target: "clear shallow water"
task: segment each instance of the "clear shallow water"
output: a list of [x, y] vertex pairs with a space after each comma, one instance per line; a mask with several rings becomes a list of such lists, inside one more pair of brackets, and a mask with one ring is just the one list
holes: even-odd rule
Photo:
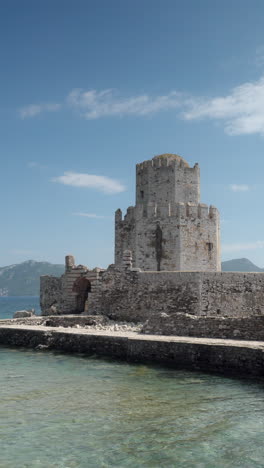
[[138, 467], [165, 467], [189, 468], [246, 467], [264, 467], [264, 382], [242, 381], [227, 378], [140, 365], [111, 362], [80, 356], [65, 355], [39, 351], [0, 348], [0, 468], [37, 468]]
[[[0, 347], [0, 468], [41, 468], [134, 467], [218, 468], [226, 467], [239, 468], [264, 467], [264, 382], [242, 381], [215, 376], [159, 368], [106, 361], [80, 356], [63, 355], [56, 353], [6, 348]], [[0, 297], [0, 319], [10, 318], [16, 310], [35, 308], [39, 313], [39, 297]]]
[[13, 314], [18, 310], [26, 309], [30, 309], [34, 308], [37, 314], [41, 313], [40, 312], [39, 297], [37, 296], [25, 296], [21, 297], [17, 296], [18, 297], [0, 297], [0, 320], [2, 319], [13, 318]]

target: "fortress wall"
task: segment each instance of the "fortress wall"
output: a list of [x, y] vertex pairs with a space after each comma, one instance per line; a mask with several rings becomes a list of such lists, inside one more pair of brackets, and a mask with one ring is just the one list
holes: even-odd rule
[[202, 273], [201, 301], [201, 314], [209, 316], [213, 315], [237, 317], [247, 317], [260, 315], [264, 315], [264, 273], [251, 273], [229, 272], [224, 272], [220, 273]]
[[142, 332], [148, 334], [193, 337], [206, 337], [222, 339], [250, 340], [257, 341], [264, 341], [264, 316], [240, 317], [204, 317], [178, 313], [170, 315], [164, 316], [162, 314], [153, 316], [144, 324]]
[[62, 302], [62, 280], [63, 276], [61, 277], [49, 276], [40, 276], [40, 304], [43, 316], [47, 314], [51, 306], [55, 305], [58, 310], [62, 309], [61, 308]]
[[[112, 268], [103, 273], [98, 290], [97, 305], [97, 313], [104, 314], [116, 320], [136, 321], [143, 322], [151, 317], [159, 316], [164, 313], [169, 316], [180, 313], [198, 316], [211, 317], [230, 317], [237, 318], [260, 316], [264, 316], [264, 273], [238, 273], [172, 272], [168, 271], [154, 272], [139, 272]], [[94, 313], [90, 308], [88, 313]]]
[[[152, 272], [140, 272], [111, 267], [92, 281], [92, 290], [88, 298], [88, 306], [89, 314], [103, 314], [116, 320], [138, 321], [143, 322], [153, 316], [158, 317], [163, 313], [172, 316], [179, 313], [207, 317], [218, 317], [241, 318], [264, 316], [264, 273], [237, 273], [227, 272], [221, 273], [199, 272], [172, 272], [168, 271]], [[59, 314], [66, 314], [71, 312], [63, 284], [66, 280], [64, 275], [60, 278], [45, 276], [41, 276], [41, 293], [40, 300], [43, 315], [50, 314], [49, 308], [54, 304]], [[90, 272], [87, 276], [91, 276], [94, 272]]]
[[[121, 269], [109, 269], [102, 275], [100, 288], [98, 291], [98, 305], [100, 312], [115, 320], [122, 320], [136, 322], [143, 322], [154, 314], [158, 314], [164, 312], [175, 313], [179, 312], [195, 314], [199, 314], [200, 304], [200, 278], [199, 273], [195, 273], [151, 272], [146, 273], [144, 272], [125, 271]], [[89, 314], [93, 312], [89, 306]]]

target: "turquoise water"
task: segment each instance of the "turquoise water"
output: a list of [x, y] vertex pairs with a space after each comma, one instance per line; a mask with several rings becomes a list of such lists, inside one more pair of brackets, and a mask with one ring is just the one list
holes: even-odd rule
[[37, 314], [41, 313], [40, 312], [39, 297], [37, 296], [25, 296], [21, 297], [17, 296], [18, 297], [0, 297], [0, 319], [13, 318], [13, 314], [18, 310], [26, 309], [30, 309], [34, 308]]
[[262, 382], [246, 381], [148, 366], [111, 362], [88, 357], [57, 354], [49, 352], [0, 348], [0, 468], [24, 468], [149, 467], [206, 468], [229, 467], [264, 467], [264, 390]]
[[[239, 468], [264, 467], [264, 381], [247, 381], [141, 365], [133, 365], [85, 357], [38, 351], [15, 349], [0, 347], [0, 468], [45, 468], [130, 467], [223, 468]], [[0, 297], [0, 319], [12, 317], [15, 310], [34, 308], [39, 312], [39, 297], [7, 298]]]

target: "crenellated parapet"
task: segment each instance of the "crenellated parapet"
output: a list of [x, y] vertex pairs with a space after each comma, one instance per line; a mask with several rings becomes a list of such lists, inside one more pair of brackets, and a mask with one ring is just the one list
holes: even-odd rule
[[161, 219], [174, 218], [179, 220], [184, 219], [205, 219], [209, 220], [216, 219], [219, 214], [218, 209], [213, 206], [200, 203], [198, 204], [187, 202], [189, 203], [175, 203], [157, 204], [149, 203], [144, 205], [140, 205], [136, 207], [130, 206], [123, 218], [122, 212], [119, 208], [115, 214], [115, 219], [116, 223], [131, 224], [142, 218], [153, 219], [151, 218]]

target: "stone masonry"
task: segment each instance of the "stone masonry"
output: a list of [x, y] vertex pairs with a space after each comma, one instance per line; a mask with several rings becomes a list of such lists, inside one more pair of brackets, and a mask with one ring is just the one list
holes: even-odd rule
[[89, 313], [88, 309], [89, 304], [93, 304], [93, 307], [96, 307], [97, 301], [97, 297], [96, 293], [97, 289], [97, 283], [100, 276], [104, 270], [97, 268], [90, 270], [85, 266], [81, 265], [76, 266], [74, 258], [71, 254], [65, 257], [65, 272], [60, 278], [49, 276], [42, 276], [40, 279], [40, 302], [42, 313], [42, 315], [80, 314], [81, 312]]
[[133, 259], [133, 266], [146, 271], [221, 271], [219, 214], [217, 208], [200, 203], [200, 171], [197, 163], [192, 169], [185, 160], [178, 155], [170, 154], [164, 154], [139, 164], [136, 168], [136, 205], [128, 208], [124, 220], [120, 209], [115, 212], [115, 265], [121, 265], [124, 251], [131, 250]]
[[220, 271], [220, 249], [219, 216], [217, 209], [200, 203], [200, 175], [197, 163], [192, 169], [179, 155], [165, 154], [137, 165], [136, 206], [128, 208], [123, 220], [121, 211], [117, 209], [115, 221], [115, 263], [104, 270], [97, 268], [90, 270], [83, 265], [75, 266], [74, 256], [68, 255], [65, 260], [65, 273], [59, 278], [45, 276], [41, 278], [41, 301], [42, 315], [82, 314], [92, 316], [102, 316], [115, 321], [144, 323], [143, 332], [159, 334], [186, 336], [200, 336], [249, 339], [260, 339], [264, 334], [259, 328], [264, 322], [264, 273], [236, 273]]

